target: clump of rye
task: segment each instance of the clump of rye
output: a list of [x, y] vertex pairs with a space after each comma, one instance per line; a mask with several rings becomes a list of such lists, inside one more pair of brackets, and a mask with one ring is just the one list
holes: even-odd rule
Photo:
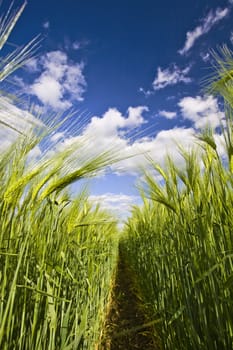
[[[225, 119], [222, 126], [221, 134], [215, 134], [211, 128], [204, 130], [197, 139], [201, 152], [193, 149], [190, 153], [184, 150], [180, 151], [184, 161], [184, 167], [178, 167], [172, 159], [168, 156], [166, 166], [163, 168], [151, 161], [152, 172], [144, 172], [145, 184], [142, 191], [143, 206], [134, 208], [127, 225], [124, 245], [130, 263], [138, 276], [138, 282], [144, 303], [148, 306], [148, 313], [155, 324], [161, 339], [162, 349], [201, 349], [231, 349], [233, 342], [233, 315], [231, 311], [233, 294], [233, 230], [233, 183], [232, 179], [233, 163], [233, 63], [232, 52], [225, 48], [221, 57], [217, 56], [217, 71], [211, 79], [209, 92], [219, 94], [223, 99], [225, 110]], [[216, 140], [216, 135], [218, 140], [222, 139], [226, 154], [219, 153]], [[158, 182], [153, 172], [160, 175], [163, 181]]]

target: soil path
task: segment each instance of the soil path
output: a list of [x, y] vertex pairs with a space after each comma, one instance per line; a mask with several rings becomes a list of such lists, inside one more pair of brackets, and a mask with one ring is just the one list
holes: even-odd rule
[[119, 256], [119, 261], [116, 276], [115, 285], [112, 292], [110, 309], [105, 329], [104, 339], [100, 348], [100, 350], [158, 350], [159, 349], [153, 336], [152, 337], [153, 331], [151, 327], [147, 325], [148, 321], [145, 317], [140, 306], [141, 302], [133, 288], [132, 277], [124, 257], [124, 253], [120, 249]]

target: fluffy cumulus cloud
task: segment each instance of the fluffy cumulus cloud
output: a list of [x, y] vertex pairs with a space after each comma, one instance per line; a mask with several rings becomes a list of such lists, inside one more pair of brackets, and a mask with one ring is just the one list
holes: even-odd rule
[[[209, 124], [214, 128], [218, 127], [225, 116], [219, 109], [217, 99], [212, 96], [199, 96], [193, 97], [189, 96], [181, 99], [178, 104], [182, 117], [192, 122], [192, 127], [178, 127], [166, 130], [162, 130], [149, 136], [143, 137], [143, 129], [147, 129], [147, 121], [146, 116], [149, 110], [147, 106], [130, 106], [124, 114], [116, 108], [110, 108], [101, 116], [95, 116], [90, 119], [86, 126], [82, 127], [76, 137], [68, 136], [65, 131], [55, 133], [51, 137], [51, 143], [60, 150], [69, 147], [73, 144], [82, 145], [82, 154], [79, 147], [77, 151], [78, 158], [84, 161], [93, 157], [97, 154], [110, 150], [124, 159], [111, 167], [112, 171], [118, 174], [126, 173], [135, 175], [141, 167], [146, 167], [148, 163], [147, 156], [153, 158], [155, 162], [164, 165], [167, 154], [171, 156], [178, 166], [183, 162], [178, 145], [182, 146], [187, 150], [195, 144], [195, 135], [198, 129], [202, 128]], [[18, 134], [28, 132], [32, 126], [39, 122], [30, 114], [14, 106], [6, 99], [0, 99], [0, 123], [2, 120], [0, 135], [1, 140], [5, 140], [5, 147], [15, 140]], [[172, 119], [176, 117], [178, 112], [162, 110], [158, 114], [168, 119]], [[63, 72], [58, 69], [53, 72], [56, 77], [62, 76]], [[221, 150], [221, 140], [219, 139], [218, 144]], [[6, 126], [11, 124], [11, 128]]]
[[179, 83], [181, 82], [185, 83], [189, 83], [191, 82], [191, 78], [187, 76], [189, 72], [191, 67], [189, 66], [183, 69], [180, 69], [175, 63], [171, 68], [167, 68], [163, 70], [159, 67], [158, 66], [157, 73], [157, 74], [153, 82], [153, 89], [155, 90], [159, 90], [164, 88], [170, 85], [174, 85]]
[[149, 111], [146, 106], [138, 106], [136, 107], [129, 107], [125, 116], [119, 111], [115, 108], [111, 108], [101, 117], [96, 116], [92, 117], [91, 121], [87, 126], [85, 130], [85, 135], [90, 136], [94, 133], [96, 138], [101, 138], [104, 143], [104, 139], [108, 141], [112, 138], [118, 136], [120, 129], [121, 131], [121, 135], [123, 134], [122, 129], [128, 130], [129, 129], [138, 127], [146, 122], [143, 116], [143, 112]]
[[175, 112], [168, 111], [164, 110], [160, 110], [162, 111], [159, 111], [159, 115], [166, 118], [167, 119], [174, 119], [177, 115], [177, 113]]
[[56, 110], [61, 109], [67, 109], [71, 107], [73, 101], [83, 101], [83, 94], [86, 88], [86, 81], [83, 73], [84, 65], [81, 63], [74, 63], [70, 61], [66, 53], [58, 50], [59, 51], [53, 51], [46, 54], [42, 57], [35, 61], [32, 60], [29, 64], [29, 68], [35, 71], [40, 70], [41, 74], [37, 78], [30, 87], [30, 93], [36, 96], [43, 105], [51, 107]]
[[125, 219], [129, 213], [130, 210], [132, 205], [137, 203], [140, 199], [138, 196], [128, 195], [120, 193], [119, 194], [113, 193], [104, 193], [106, 194], [98, 195], [92, 195], [88, 198], [93, 204], [97, 204], [101, 203], [101, 207], [111, 212], [116, 215], [119, 219]]
[[[162, 130], [156, 134], [146, 137], [142, 137], [145, 120], [143, 114], [148, 110], [145, 106], [129, 107], [125, 117], [118, 109], [110, 109], [100, 117], [93, 117], [90, 122], [84, 130], [82, 136], [87, 139], [91, 150], [105, 150], [112, 148], [119, 151], [125, 159], [112, 166], [112, 170], [118, 174], [123, 173], [137, 174], [139, 169], [148, 165], [147, 156], [152, 157], [155, 161], [163, 166], [165, 162], [167, 154], [171, 156], [177, 165], [183, 165], [183, 159], [180, 153], [179, 145], [187, 150], [196, 145], [196, 140], [195, 136], [199, 130], [209, 125], [215, 128], [219, 126], [224, 117], [224, 113], [221, 112], [218, 105], [217, 99], [212, 96], [197, 96], [193, 97], [189, 96], [181, 99], [178, 104], [182, 118], [192, 121], [192, 126], [188, 128], [186, 127], [177, 127], [166, 130]], [[166, 118], [172, 119], [178, 116], [176, 112], [163, 110], [158, 113]], [[134, 134], [134, 136], [130, 141], [128, 130], [134, 128], [140, 127], [140, 131]]]
[[[110, 149], [114, 149], [121, 156], [126, 158], [112, 166], [112, 170], [118, 174], [123, 173], [137, 174], [139, 169], [147, 164], [146, 156], [150, 156], [157, 162], [164, 165], [167, 153], [171, 154], [178, 163], [182, 160], [176, 143], [183, 145], [186, 148], [193, 143], [194, 129], [177, 128], [173, 129], [160, 131], [159, 133], [150, 137], [141, 137], [141, 131], [136, 133], [135, 128], [141, 127], [142, 131], [146, 120], [143, 113], [148, 111], [147, 106], [139, 106], [135, 107], [129, 107], [125, 116], [119, 110], [112, 108], [110, 109], [100, 117], [94, 116], [84, 130], [81, 137], [88, 140], [88, 148], [87, 152], [100, 152]], [[131, 129], [133, 138], [128, 137]], [[175, 116], [168, 113], [170, 118]]]
[[[121, 161], [111, 166], [111, 170], [115, 173], [120, 174], [127, 174], [136, 175], [142, 167], [146, 167], [148, 163], [147, 156], [151, 157], [160, 164], [164, 165], [167, 154], [171, 155], [177, 164], [181, 164], [182, 158], [179, 152], [178, 143], [187, 149], [194, 144], [194, 138], [195, 130], [192, 128], [174, 128], [167, 130], [163, 130], [156, 134], [150, 136], [142, 137], [144, 127], [147, 128], [145, 114], [149, 109], [145, 106], [138, 106], [134, 107], [129, 107], [125, 115], [115, 108], [111, 108], [101, 116], [94, 116], [83, 130], [79, 136], [67, 138], [63, 135], [54, 135], [55, 139], [50, 140], [56, 143], [59, 137], [62, 141], [59, 147], [68, 147], [72, 144], [77, 143], [83, 143], [83, 153], [84, 161], [102, 152], [109, 151], [113, 152], [113, 154], [117, 154]], [[80, 159], [80, 152], [80, 148], [77, 151]]]
[[186, 97], [182, 98], [178, 104], [179, 108], [180, 107], [183, 118], [187, 119], [193, 122], [196, 129], [203, 128], [209, 125], [213, 128], [215, 128], [219, 126], [224, 117], [224, 113], [219, 110], [217, 99], [212, 96], [200, 96], [192, 97], [188, 96], [190, 97]]
[[[129, 107], [124, 115], [117, 108], [111, 108], [105, 112], [102, 116], [93, 116], [87, 125], [82, 127], [78, 136], [73, 137], [69, 137], [66, 135], [54, 134], [51, 140], [58, 149], [58, 151], [74, 144], [81, 145], [82, 150], [80, 154], [80, 148], [77, 148], [78, 159], [83, 158], [84, 162], [88, 159], [90, 159], [103, 152], [108, 151], [120, 158], [132, 157], [135, 153], [135, 151], [132, 146], [133, 142], [130, 133], [134, 138], [137, 134], [136, 130], [146, 123], [144, 113], [148, 112], [148, 108], [145, 106], [138, 106], [134, 107]], [[122, 171], [122, 168], [118, 170], [118, 166], [115, 166], [113, 171], [118, 172]]]
[[[121, 157], [121, 161], [111, 166], [111, 170], [115, 173], [120, 174], [131, 174], [136, 175], [142, 167], [147, 167], [148, 163], [148, 156], [161, 165], [165, 165], [166, 156], [169, 154], [178, 166], [182, 166], [183, 162], [179, 147], [180, 146], [187, 150], [192, 148], [196, 143], [195, 135], [198, 129], [204, 127], [208, 122], [214, 127], [219, 126], [220, 122], [225, 117], [218, 107], [217, 100], [211, 96], [206, 97], [198, 96], [194, 97], [183, 97], [178, 104], [183, 118], [192, 121], [192, 127], [178, 127], [166, 130], [162, 130], [155, 134], [145, 137], [141, 136], [146, 121], [145, 114], [149, 111], [146, 106], [129, 107], [124, 114], [115, 108], [111, 108], [105, 112], [102, 116], [94, 116], [81, 131], [78, 136], [73, 137], [66, 135], [65, 131], [56, 133], [51, 136], [51, 142], [58, 151], [74, 144], [82, 146], [77, 148], [77, 158], [80, 162], [84, 162], [101, 153], [109, 150]], [[30, 114], [12, 105], [5, 99], [0, 99], [0, 105], [1, 119], [6, 123], [10, 124], [13, 128], [2, 125], [0, 133], [1, 139], [8, 145], [15, 140], [19, 132], [27, 132], [31, 126], [38, 122]], [[163, 110], [160, 114], [169, 119], [175, 118], [176, 113]], [[114, 202], [117, 198], [108, 196], [107, 205], [112, 207], [116, 206]], [[223, 150], [221, 138], [217, 138], [216, 141], [220, 151]], [[130, 132], [133, 137], [129, 138]], [[125, 197], [124, 202], [128, 202]]]
[[215, 12], [212, 10], [208, 13], [206, 17], [205, 17], [201, 20], [201, 24], [199, 25], [191, 31], [186, 32], [186, 40], [183, 48], [178, 52], [182, 55], [186, 54], [193, 46], [198, 38], [199, 38], [210, 31], [218, 22], [227, 16], [230, 10], [227, 7], [223, 9], [219, 8], [216, 9]]
[[167, 155], [170, 155], [174, 161], [178, 165], [183, 165], [183, 159], [180, 153], [179, 146], [183, 147], [187, 150], [194, 146], [195, 142], [195, 130], [192, 128], [174, 128], [167, 130], [163, 130], [153, 137], [147, 138], [143, 138], [136, 141], [130, 145], [129, 144], [125, 145], [125, 154], [135, 155], [127, 159], [123, 160], [115, 166], [113, 166], [113, 170], [119, 173], [121, 172], [125, 172], [136, 175], [142, 167], [146, 168], [148, 165], [148, 157], [152, 158], [154, 161], [164, 167], [166, 161]]

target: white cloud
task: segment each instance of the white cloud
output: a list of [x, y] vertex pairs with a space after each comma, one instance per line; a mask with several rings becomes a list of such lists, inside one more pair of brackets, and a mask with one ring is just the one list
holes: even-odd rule
[[[118, 174], [137, 174], [141, 167], [146, 167], [148, 163], [146, 157], [148, 155], [164, 167], [167, 154], [169, 154], [177, 165], [182, 165], [184, 161], [180, 153], [178, 145], [184, 147], [187, 151], [196, 145], [196, 137], [197, 129], [205, 127], [209, 123], [214, 128], [220, 125], [220, 120], [224, 119], [224, 114], [219, 110], [217, 100], [211, 96], [205, 97], [198, 96], [196, 97], [186, 97], [180, 100], [179, 104], [183, 118], [190, 120], [193, 124], [191, 128], [178, 127], [167, 130], [162, 130], [156, 135], [149, 137], [139, 137], [135, 140], [134, 136], [132, 141], [127, 136], [127, 129], [133, 125], [136, 127], [143, 125], [144, 121], [142, 115], [143, 111], [145, 111], [145, 107], [135, 107], [133, 115], [129, 107], [127, 116], [123, 116], [117, 109], [110, 109], [101, 117], [93, 117], [83, 133], [83, 137], [88, 139], [89, 149], [86, 153], [99, 150], [102, 151], [111, 148], [119, 152], [125, 159], [112, 166], [112, 171]], [[175, 117], [175, 112], [160, 111], [163, 115], [171, 118]], [[137, 118], [131, 116], [137, 114]], [[124, 131], [122, 134], [122, 127]]]
[[94, 204], [101, 204], [101, 208], [105, 209], [111, 212], [121, 219], [126, 219], [127, 215], [128, 215], [132, 205], [135, 204], [139, 204], [137, 203], [141, 200], [139, 196], [127, 195], [120, 193], [121, 194], [111, 193], [104, 193], [106, 194], [98, 195], [93, 195], [89, 196], [89, 200]]
[[186, 40], [183, 48], [181, 50], [177, 51], [182, 55], [186, 54], [193, 46], [198, 38], [209, 32], [215, 24], [216, 24], [221, 20], [228, 15], [229, 11], [229, 8], [223, 8], [225, 9], [217, 8], [215, 12], [211, 11], [201, 20], [201, 24], [198, 26], [193, 30], [186, 33]]
[[[167, 154], [169, 154], [177, 165], [180, 166], [184, 164], [184, 160], [180, 154], [179, 145], [186, 149], [187, 151], [196, 145], [196, 137], [197, 129], [204, 127], [209, 122], [214, 127], [219, 126], [220, 120], [225, 116], [219, 110], [217, 102], [212, 96], [206, 97], [196, 96], [198, 97], [186, 97], [180, 100], [179, 104], [183, 118], [190, 120], [193, 124], [190, 128], [178, 127], [167, 130], [162, 130], [158, 133], [149, 137], [141, 137], [143, 131], [141, 128], [145, 122], [144, 113], [149, 109], [145, 106], [129, 107], [125, 115], [115, 108], [111, 108], [101, 116], [94, 116], [82, 131], [82, 134], [76, 137], [67, 138], [62, 135], [55, 135], [53, 141], [58, 141], [61, 136], [62, 140], [60, 146], [67, 147], [76, 142], [83, 142], [84, 146], [82, 151], [84, 162], [94, 156], [104, 151], [110, 151], [125, 159], [111, 166], [111, 170], [115, 173], [120, 175], [127, 174], [137, 175], [142, 167], [147, 167], [148, 163], [146, 156], [150, 156], [157, 163], [164, 166]], [[164, 111], [159, 111], [165, 116], [171, 118], [175, 118], [175, 112]], [[140, 128], [139, 132], [135, 134], [135, 128]], [[80, 149], [76, 150], [80, 158]], [[129, 131], [131, 132], [132, 138], [129, 137]]]
[[76, 41], [72, 43], [72, 48], [75, 50], [79, 50], [81, 47], [82, 46], [80, 42]]
[[[178, 104], [182, 117], [192, 122], [192, 126], [188, 128], [182, 127], [178, 127], [167, 130], [162, 130], [158, 133], [154, 135], [143, 137], [143, 126], [147, 122], [143, 113], [148, 112], [148, 107], [144, 106], [129, 107], [124, 114], [115, 108], [110, 108], [101, 116], [93, 116], [89, 121], [86, 126], [81, 128], [77, 137], [69, 137], [64, 133], [56, 133], [52, 135], [51, 140], [58, 151], [75, 144], [82, 144], [80, 153], [80, 148], [77, 148], [77, 153], [79, 160], [85, 162], [92, 157], [106, 151], [110, 151], [125, 159], [111, 166], [113, 172], [119, 174], [131, 174], [136, 175], [141, 167], [146, 167], [148, 163], [145, 156], [149, 155], [156, 162], [163, 166], [168, 153], [178, 166], [183, 164], [183, 159], [180, 154], [178, 144], [187, 150], [196, 144], [195, 136], [198, 129], [202, 128], [209, 124], [214, 128], [220, 125], [220, 121], [224, 119], [224, 115], [219, 109], [217, 101], [213, 96], [199, 96], [193, 97], [189, 96], [181, 99]], [[176, 117], [176, 113], [172, 111], [162, 110], [158, 113], [166, 118], [171, 119]], [[129, 135], [133, 135], [131, 139]]]
[[136, 155], [133, 157], [122, 161], [112, 168], [118, 172], [126, 172], [136, 175], [141, 167], [147, 167], [148, 163], [146, 156], [150, 157], [157, 163], [163, 166], [165, 165], [166, 156], [169, 154], [177, 165], [183, 164], [183, 160], [180, 154], [177, 144], [181, 145], [187, 150], [194, 145], [195, 137], [194, 139], [195, 131], [193, 128], [172, 128], [174, 129], [164, 130], [160, 131], [155, 137], [145, 139], [137, 140], [133, 144], [129, 145], [130, 144], [125, 145], [125, 154]]
[[43, 28], [45, 29], [49, 29], [50, 27], [50, 22], [49, 21], [45, 21], [42, 25]]
[[42, 76], [33, 84], [32, 89], [33, 94], [37, 96], [40, 101], [45, 105], [49, 105], [54, 108], [57, 109], [68, 109], [71, 105], [70, 101], [66, 101], [62, 100], [64, 91], [62, 85], [56, 79], [52, 78], [49, 76], [43, 75], [45, 76]]
[[209, 62], [210, 60], [210, 54], [208, 52], [206, 53], [201, 52], [200, 55], [203, 61], [205, 62]]
[[219, 127], [221, 121], [224, 117], [224, 113], [219, 110], [217, 99], [212, 96], [197, 96], [195, 97], [186, 97], [180, 100], [178, 106], [180, 107], [183, 118], [190, 120], [194, 123], [195, 128], [202, 128], [209, 125], [213, 128]]
[[137, 127], [146, 122], [143, 116], [142, 113], [149, 110], [146, 106], [139, 106], [137, 107], [129, 107], [127, 111], [127, 116], [125, 116], [115, 108], [111, 108], [105, 113], [104, 113], [103, 117], [98, 117], [96, 116], [92, 117], [91, 122], [87, 126], [85, 130], [85, 135], [91, 135], [94, 133], [95, 136], [101, 138], [108, 140], [112, 138], [117, 136], [120, 129], [128, 128], [128, 129]]
[[77, 40], [73, 41], [68, 37], [66, 36], [64, 39], [64, 48], [67, 50], [65, 51], [74, 50], [76, 51], [84, 48], [88, 46], [90, 42], [86, 39]]
[[159, 115], [164, 117], [168, 119], [173, 119], [177, 116], [176, 112], [167, 111], [163, 110], [161, 110], [160, 112], [159, 110]]
[[[88, 159], [101, 152], [110, 150], [114, 153], [121, 157], [125, 157], [125, 159], [111, 166], [113, 172], [119, 174], [128, 174], [137, 175], [141, 168], [147, 166], [148, 162], [146, 158], [148, 155], [161, 165], [164, 165], [167, 154], [171, 155], [177, 164], [184, 164], [178, 148], [177, 143], [181, 145], [187, 149], [193, 145], [195, 132], [194, 128], [175, 128], [161, 131], [156, 135], [149, 137], [140, 137], [141, 131], [136, 135], [136, 139], [132, 128], [137, 128], [145, 124], [143, 113], [149, 110], [146, 106], [139, 106], [137, 107], [129, 107], [125, 116], [117, 109], [111, 108], [101, 117], [94, 116], [83, 130], [82, 135], [70, 139], [64, 138], [61, 145], [63, 147], [67, 147], [76, 142], [83, 142], [84, 146], [83, 153], [84, 160]], [[132, 133], [132, 138], [129, 137], [129, 129]], [[80, 149], [76, 150], [80, 155]]]
[[52, 133], [51, 140], [54, 144], [55, 143], [60, 140], [61, 142], [61, 138], [62, 140], [65, 136], [65, 133], [63, 132], [55, 132], [53, 135]]
[[28, 71], [30, 72], [28, 73], [34, 73], [38, 71], [39, 69], [38, 64], [38, 60], [34, 57], [33, 57], [28, 60], [27, 61], [24, 66], [24, 68]]
[[[142, 114], [149, 110], [146, 106], [139, 106], [135, 107], [129, 107], [125, 116], [115, 108], [111, 108], [100, 117], [96, 116], [92, 117], [89, 123], [84, 127], [82, 127], [82, 133], [75, 137], [68, 137], [65, 135], [59, 143], [59, 137], [64, 135], [54, 135], [52, 140], [56, 146], [58, 151], [75, 144], [79, 145], [81, 144], [82, 150], [80, 154], [80, 148], [77, 148], [78, 159], [83, 158], [84, 163], [89, 159], [90, 159], [103, 152], [109, 151], [113, 155], [117, 155], [117, 157], [127, 157], [132, 156], [135, 151], [132, 147], [132, 141], [129, 136], [130, 131], [133, 135], [135, 129], [147, 122]], [[118, 166], [114, 166], [114, 171], [119, 172]]]
[[19, 77], [16, 75], [15, 75], [11, 78], [12, 83], [18, 88], [20, 88], [22, 93], [26, 92], [25, 91], [25, 83], [23, 79], [24, 78]]
[[[142, 114], [149, 109], [144, 106], [137, 107], [128, 107], [127, 116], [123, 116], [117, 109], [110, 109], [101, 117], [93, 117], [85, 129], [82, 136], [88, 140], [89, 152], [107, 150], [111, 148], [119, 152], [121, 156], [126, 157], [126, 159], [112, 166], [112, 170], [119, 174], [124, 173], [137, 174], [141, 166], [146, 166], [147, 162], [145, 155], [149, 155], [154, 158], [157, 163], [164, 164], [167, 153], [170, 153], [176, 161], [181, 162], [181, 157], [179, 151], [176, 145], [176, 142], [180, 143], [187, 148], [193, 141], [194, 129], [177, 128], [168, 130], [163, 130], [153, 137], [143, 137], [133, 141], [128, 137], [126, 137], [128, 128], [141, 126], [145, 121]], [[125, 132], [121, 132], [123, 128]]]
[[191, 78], [187, 77], [187, 75], [189, 72], [191, 67], [189, 66], [183, 69], [181, 69], [176, 65], [175, 64], [170, 68], [169, 68], [162, 70], [159, 66], [157, 70], [157, 75], [154, 80], [153, 82], [153, 86], [154, 90], [157, 90], [162, 89], [170, 85], [174, 85], [179, 83], [181, 82], [185, 83], [189, 83], [191, 82]]
[[142, 87], [140, 87], [138, 91], [142, 93], [143, 93], [146, 98], [152, 95], [153, 93], [153, 91], [147, 90], [146, 90]]
[[[60, 146], [67, 147], [76, 142], [81, 142], [85, 145], [83, 153], [86, 160], [98, 153], [109, 150], [117, 154], [121, 157], [125, 157], [126, 159], [112, 166], [113, 172], [120, 174], [130, 173], [131, 174], [137, 174], [141, 166], [146, 166], [147, 162], [145, 155], [148, 154], [163, 165], [167, 152], [171, 153], [176, 158], [182, 158], [177, 154], [179, 153], [174, 140], [186, 145], [191, 141], [191, 135], [194, 129], [184, 129], [180, 128], [162, 131], [154, 137], [150, 137], [138, 138], [135, 142], [135, 135], [133, 135], [133, 128], [137, 128], [141, 126], [145, 123], [144, 112], [148, 111], [147, 106], [138, 106], [136, 107], [129, 107], [125, 117], [118, 109], [111, 108], [101, 117], [94, 116], [84, 130], [80, 136], [68, 138], [64, 138]], [[128, 136], [130, 130], [132, 131], [133, 139]], [[78, 148], [77, 152], [81, 153]]]
[[79, 101], [83, 101], [83, 93], [85, 92], [86, 84], [85, 78], [83, 72], [84, 67], [82, 63], [74, 63], [69, 60], [66, 53], [58, 50], [47, 53], [35, 62], [31, 63], [32, 67], [38, 67], [43, 71], [30, 87], [30, 93], [36, 96], [43, 105], [58, 109], [67, 109], [72, 106], [73, 100]]

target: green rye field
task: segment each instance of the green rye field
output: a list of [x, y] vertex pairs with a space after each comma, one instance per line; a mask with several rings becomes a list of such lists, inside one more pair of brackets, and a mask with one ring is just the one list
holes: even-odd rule
[[[120, 159], [118, 150], [108, 150], [85, 158], [85, 151], [88, 147], [88, 140], [55, 150], [49, 148], [35, 161], [32, 156], [60, 126], [59, 118], [44, 124], [41, 119], [35, 119], [26, 134], [4, 120], [5, 104], [0, 102], [0, 125], [14, 131], [18, 136], [12, 144], [0, 152], [0, 350], [110, 350], [121, 349], [208, 350], [233, 349], [233, 314], [232, 310], [233, 290], [233, 85], [233, 60], [231, 51], [224, 47], [220, 57], [215, 56], [217, 69], [208, 84], [207, 93], [220, 95], [224, 104], [225, 120], [218, 134], [226, 153], [219, 155], [214, 131], [207, 127], [197, 138], [195, 148], [190, 152], [180, 149], [184, 164], [179, 168], [168, 155], [166, 167], [162, 168], [147, 156], [150, 170], [144, 170], [140, 192], [144, 205], [133, 207], [131, 216], [120, 231], [115, 218], [99, 205], [94, 206], [88, 198], [88, 192], [83, 188], [75, 197], [70, 195], [69, 186], [75, 182], [95, 176], [101, 171]], [[5, 79], [35, 53], [37, 42], [36, 38], [20, 51], [16, 50], [3, 60], [0, 73], [1, 80]], [[15, 14], [0, 22], [0, 49], [4, 45], [23, 10], [24, 4]], [[2, 101], [12, 98], [2, 92]]]

